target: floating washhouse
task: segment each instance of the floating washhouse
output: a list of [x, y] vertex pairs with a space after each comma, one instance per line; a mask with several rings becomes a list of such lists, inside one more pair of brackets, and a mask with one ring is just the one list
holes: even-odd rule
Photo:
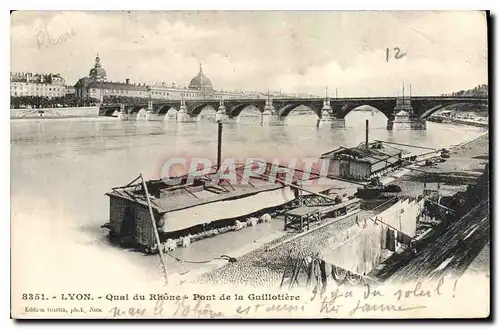
[[[112, 240], [122, 245], [128, 245], [151, 251], [155, 250], [159, 244], [164, 244], [168, 250], [172, 244], [187, 246], [192, 239], [196, 240], [228, 231], [232, 229], [237, 230], [245, 226], [254, 225], [259, 221], [269, 221], [270, 213], [283, 212], [298, 206], [296, 200], [304, 200], [304, 189], [298, 186], [303, 183], [303, 171], [269, 163], [259, 163], [262, 173], [252, 172], [251, 178], [244, 178], [249, 166], [253, 167], [257, 164], [235, 164], [229, 168], [221, 169], [221, 145], [222, 123], [218, 122], [218, 146], [216, 166], [193, 172], [177, 177], [145, 181], [141, 175], [127, 185], [113, 188], [106, 194], [110, 200], [110, 221], [102, 226], [110, 230], [109, 235]], [[319, 173], [308, 173], [309, 182], [319, 178]], [[331, 189], [330, 185], [320, 189], [326, 193]], [[306, 200], [313, 203], [321, 202], [324, 197], [318, 200]], [[234, 175], [225, 176], [227, 169]]]
[[333, 176], [358, 181], [364, 181], [368, 180], [384, 170], [400, 165], [402, 161], [403, 151], [397, 148], [385, 146], [380, 142], [366, 143], [353, 148], [340, 147], [334, 150], [321, 155], [321, 159], [326, 159], [330, 160], [328, 173]]
[[[185, 236], [194, 235], [210, 230], [214, 230], [233, 225], [235, 221], [257, 216], [270, 212], [294, 200], [296, 193], [290, 187], [278, 182], [270, 182], [265, 173], [246, 184], [232, 184], [224, 180], [216, 181], [216, 171], [213, 167], [211, 172], [206, 173], [202, 176], [189, 178], [187, 174], [178, 178], [175, 185], [167, 184], [163, 179], [146, 181], [146, 185], [149, 193], [151, 206], [159, 236], [162, 242], [170, 238], [174, 239]], [[110, 237], [118, 243], [147, 248], [153, 248], [156, 244], [155, 233], [143, 184], [139, 182], [116, 188], [106, 194], [110, 200], [110, 222], [106, 225], [110, 231]]]
[[[111, 239], [120, 244], [138, 247], [145, 250], [154, 250], [157, 243], [155, 234], [155, 225], [162, 244], [169, 239], [181, 242], [182, 238], [189, 237], [196, 240], [232, 230], [238, 230], [243, 222], [248, 224], [250, 219], [263, 221], [265, 215], [268, 219], [270, 214], [284, 213], [295, 207], [313, 206], [322, 210], [321, 220], [326, 212], [335, 216], [344, 215], [359, 208], [359, 200], [343, 199], [332, 186], [336, 180], [322, 178], [323, 186], [313, 182], [319, 179], [319, 174], [310, 173], [309, 182], [301, 180], [303, 173], [299, 170], [268, 164], [265, 171], [249, 180], [234, 185], [227, 181], [218, 179], [216, 166], [200, 175], [186, 175], [175, 177], [176, 185], [168, 184], [162, 179], [145, 182], [152, 209], [150, 213], [144, 184], [132, 182], [128, 185], [114, 188], [106, 194], [110, 200], [110, 221], [105, 226], [110, 230], [109, 234]], [[354, 194], [356, 187], [351, 184], [343, 182], [342, 193]], [[244, 165], [235, 168], [235, 175], [242, 178]], [[151, 212], [153, 213], [155, 224], [151, 221]], [[297, 185], [306, 184], [305, 190]], [[271, 172], [276, 179], [269, 179]]]

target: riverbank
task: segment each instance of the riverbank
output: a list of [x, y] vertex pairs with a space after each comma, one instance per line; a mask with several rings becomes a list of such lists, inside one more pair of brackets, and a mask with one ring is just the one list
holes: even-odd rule
[[[356, 214], [335, 222], [319, 230], [300, 237], [290, 242], [269, 250], [274, 245], [281, 241], [272, 241], [242, 256], [235, 263], [220, 265], [215, 269], [200, 276], [196, 281], [200, 283], [211, 284], [240, 284], [255, 287], [276, 287], [279, 283], [284, 269], [290, 265], [290, 261], [298, 255], [304, 256], [313, 255], [328, 246], [328, 238], [332, 236], [337, 232], [345, 230], [355, 224]], [[417, 196], [423, 193], [424, 185], [440, 182], [440, 191], [446, 195], [452, 195], [458, 191], [466, 191], [468, 184], [474, 184], [476, 180], [481, 174], [488, 159], [488, 149], [489, 143], [488, 134], [484, 133], [470, 141], [463, 143], [452, 148], [452, 155], [446, 162], [430, 167], [420, 167], [416, 170], [403, 169], [404, 171], [391, 178], [393, 184], [399, 185], [402, 189], [401, 195]], [[474, 241], [478, 247], [483, 248], [487, 241]], [[369, 212], [359, 213], [360, 218], [368, 216]], [[476, 233], [485, 232], [484, 230], [480, 230]], [[400, 262], [398, 266], [403, 267]], [[460, 232], [459, 227], [456, 232]]]
[[480, 127], [486, 128], [489, 126], [489, 122], [488, 118], [484, 119], [480, 118], [473, 119], [442, 117], [444, 116], [434, 116], [436, 117], [432, 117], [428, 118], [428, 121], [447, 124], [458, 125], [462, 125]]
[[73, 116], [60, 116], [58, 117], [29, 117], [15, 118], [11, 118], [11, 122], [20, 123], [24, 123], [41, 122], [45, 121], [56, 122], [70, 122], [89, 121], [102, 122], [100, 121], [115, 122], [120, 121], [115, 117], [107, 117], [83, 116], [79, 117]]
[[329, 238], [337, 233], [355, 225], [357, 215], [354, 214], [338, 220], [332, 220], [320, 229], [314, 231], [304, 235], [299, 236], [289, 242], [283, 243], [285, 239], [290, 238], [294, 234], [288, 234], [283, 236], [279, 239], [272, 241], [240, 257], [237, 262], [224, 265], [204, 274], [195, 281], [198, 283], [206, 284], [237, 285], [243, 285], [249, 287], [261, 287], [274, 288], [278, 287], [285, 268], [290, 268], [293, 262], [303, 257], [312, 256], [318, 253], [329, 245]]
[[416, 255], [409, 252], [398, 255], [396, 262], [388, 261], [384, 270], [378, 273], [377, 278], [383, 274], [388, 282], [401, 282], [411, 280], [436, 280], [443, 277], [461, 277], [468, 269], [469, 274], [478, 274], [489, 275], [489, 250], [490, 222], [489, 205], [487, 200], [478, 204], [463, 216], [455, 219], [453, 223], [446, 227], [443, 232], [427, 244], [425, 248], [419, 251]]
[[[462, 209], [461, 212], [467, 211], [464, 215], [456, 216], [455, 221], [426, 243], [426, 247], [415, 254], [408, 250], [390, 259], [370, 275], [380, 280], [400, 281], [428, 277], [435, 277], [447, 274], [461, 276], [471, 265], [476, 273], [480, 271], [489, 275], [489, 248], [490, 218], [488, 200], [481, 200], [473, 205], [472, 209]], [[489, 158], [488, 150], [489, 144], [488, 134], [486, 133], [473, 140], [453, 147], [451, 157], [445, 162], [432, 167], [424, 167], [405, 176], [393, 181], [407, 191], [423, 192], [424, 184], [430, 185], [440, 183], [440, 194], [451, 196], [458, 192], [466, 193], [469, 184], [477, 186], [487, 193], [488, 187], [478, 181], [484, 171]]]
[[55, 108], [43, 108], [21, 109], [10, 109], [10, 115], [12, 120], [16, 119], [57, 119], [80, 118], [88, 118], [86, 117], [99, 118], [99, 107], [95, 106], [90, 107], [77, 107]]
[[463, 191], [467, 188], [468, 184], [473, 184], [477, 178], [481, 175], [485, 165], [489, 162], [488, 148], [489, 146], [488, 131], [468, 141], [450, 147], [451, 155], [445, 162], [435, 164], [431, 166], [424, 166], [420, 167], [412, 166], [397, 171], [381, 180], [386, 183], [396, 184], [402, 188], [401, 194], [413, 196], [423, 193], [424, 188], [436, 188], [439, 182], [439, 191], [442, 196], [451, 196], [458, 192]]
[[[15, 295], [44, 286], [46, 293], [68, 293], [77, 281], [80, 291], [101, 293], [145, 292], [165, 291], [163, 274], [158, 255], [149, 256], [110, 245], [101, 226], [109, 220], [109, 199], [104, 195], [111, 187], [126, 183], [141, 173], [150, 179], [161, 175], [165, 157], [175, 156], [208, 157], [216, 154], [217, 126], [209, 124], [189, 125], [176, 124], [168, 125], [145, 122], [96, 122], [90, 121], [41, 121], [30, 123], [17, 120], [11, 124], [11, 174], [12, 270], [20, 275], [16, 279], [23, 282], [23, 291], [13, 290]], [[309, 123], [304, 116], [295, 122], [289, 121], [289, 127], [264, 127], [260, 129], [250, 125], [228, 125], [224, 127], [222, 156], [240, 159], [257, 156], [266, 159], [283, 159], [313, 157], [342, 145], [355, 146], [364, 132], [364, 117], [358, 120], [348, 119], [349, 125], [344, 129], [313, 129], [316, 119], [311, 115]], [[173, 254], [183, 260], [203, 262], [225, 254], [240, 259], [247, 257], [233, 255], [239, 248], [255, 248], [262, 237], [276, 231], [282, 231], [283, 220], [278, 220], [246, 228], [244, 233], [230, 232], [193, 243], [187, 248], [177, 248]], [[478, 128], [456, 129], [452, 126], [431, 123], [426, 132], [404, 131], [387, 131], [384, 124], [372, 131], [371, 138], [438, 148], [442, 144], [467, 140], [481, 133]], [[176, 273], [191, 272], [204, 265], [177, 261], [168, 256], [166, 260], [169, 281], [174, 289]], [[280, 272], [273, 277], [282, 278]], [[241, 250], [246, 255], [250, 250]]]

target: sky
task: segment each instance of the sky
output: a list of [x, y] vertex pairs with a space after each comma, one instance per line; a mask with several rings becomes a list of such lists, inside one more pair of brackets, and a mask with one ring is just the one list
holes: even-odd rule
[[[124, 81], [128, 77], [132, 82], [145, 83], [164, 82], [168, 84], [187, 85], [192, 77], [197, 74], [201, 62], [204, 72], [217, 90], [238, 90], [298, 92], [324, 95], [326, 85], [332, 97], [337, 89], [338, 97], [373, 96], [401, 96], [403, 82], [408, 90], [411, 83], [412, 95], [437, 95], [470, 88], [488, 81], [487, 46], [487, 27], [485, 13], [478, 11], [410, 11], [405, 12], [373, 11], [204, 11], [131, 11], [41, 11], [37, 12], [19, 11], [11, 14], [11, 71], [20, 72], [60, 73], [70, 85], [86, 75], [93, 66], [97, 52], [110, 81]], [[396, 46], [405, 56], [395, 58]]]

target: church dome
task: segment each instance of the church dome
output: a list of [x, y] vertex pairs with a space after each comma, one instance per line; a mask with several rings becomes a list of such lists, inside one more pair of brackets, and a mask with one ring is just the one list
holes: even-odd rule
[[101, 67], [99, 55], [97, 54], [95, 61], [94, 69], [93, 67], [89, 72], [89, 77], [96, 79], [105, 79], [106, 77], [106, 70]]
[[189, 85], [189, 89], [204, 90], [208, 90], [212, 91], [213, 89], [212, 83], [211, 83], [210, 79], [205, 76], [202, 70], [201, 63], [200, 66], [200, 70], [197, 76], [194, 77], [191, 81]]

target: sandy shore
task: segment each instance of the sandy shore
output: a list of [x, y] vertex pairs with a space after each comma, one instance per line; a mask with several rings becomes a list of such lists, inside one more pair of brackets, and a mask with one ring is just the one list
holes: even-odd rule
[[459, 191], [465, 191], [468, 184], [473, 184], [481, 174], [489, 158], [488, 153], [488, 134], [487, 132], [474, 139], [451, 148], [451, 157], [444, 162], [432, 166], [420, 167], [414, 170], [410, 169], [406, 169], [405, 175], [398, 177], [393, 177], [391, 184], [399, 185], [402, 189], [402, 194], [409, 195], [416, 195], [422, 193], [425, 185], [439, 182], [441, 195], [446, 196], [451, 196]]
[[[475, 272], [481, 271], [488, 272], [489, 252], [488, 246], [490, 225], [487, 205], [477, 209], [466, 218], [461, 219], [446, 228], [434, 241], [430, 241], [428, 246], [415, 255], [408, 251], [396, 256], [385, 264], [382, 268], [370, 274], [381, 280], [401, 280], [420, 277], [436, 276], [445, 273], [453, 275], [462, 275], [470, 265], [474, 267]], [[425, 184], [440, 182], [442, 195], [452, 195], [459, 191], [465, 191], [468, 184], [475, 184], [478, 178], [482, 173], [489, 157], [488, 152], [489, 141], [488, 134], [484, 134], [473, 140], [459, 145], [452, 149], [452, 156], [445, 162], [432, 167], [423, 167], [404, 176], [394, 181], [407, 193], [422, 193]], [[467, 241], [465, 247], [460, 245], [459, 241]]]

